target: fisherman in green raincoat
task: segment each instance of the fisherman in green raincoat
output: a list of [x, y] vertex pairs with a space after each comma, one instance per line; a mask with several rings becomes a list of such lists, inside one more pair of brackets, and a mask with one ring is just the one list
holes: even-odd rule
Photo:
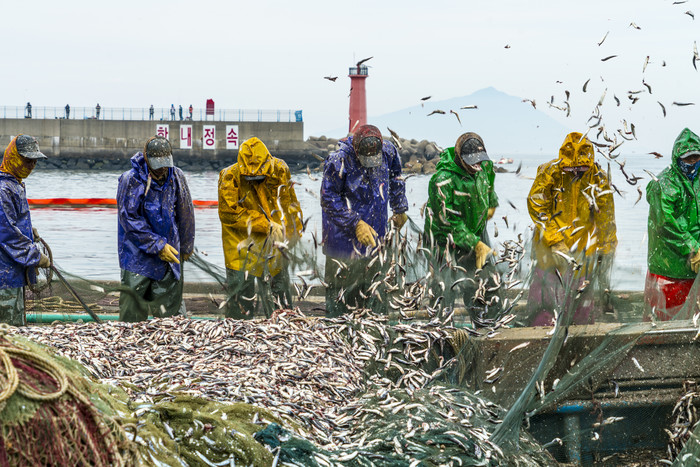
[[[494, 272], [493, 256], [486, 230], [487, 221], [492, 217], [499, 202], [494, 189], [495, 175], [492, 162], [487, 155], [482, 138], [477, 133], [465, 133], [458, 138], [455, 147], [443, 151], [429, 184], [429, 195], [424, 232], [425, 246], [433, 252], [433, 282], [444, 297], [444, 306], [453, 307], [457, 289], [462, 288], [465, 306], [470, 312], [473, 321], [478, 325], [487, 316], [494, 316], [494, 312], [500, 309], [501, 296], [477, 287], [481, 276], [488, 282], [492, 281], [490, 273]], [[451, 267], [443, 268], [444, 263], [458, 266], [457, 270]], [[466, 277], [459, 267], [467, 271]], [[492, 288], [493, 284], [488, 284], [486, 288]], [[459, 280], [459, 288], [454, 284]]]
[[[649, 204], [648, 233], [648, 271], [645, 288], [645, 301], [648, 308], [653, 311], [657, 319], [664, 320], [673, 319], [681, 309], [686, 300], [700, 268], [700, 178], [698, 174], [700, 167], [700, 137], [685, 127], [676, 140], [673, 147], [671, 165], [664, 170], [648, 184], [646, 198]], [[689, 316], [680, 316], [676, 318], [690, 318], [695, 310], [689, 310]]]

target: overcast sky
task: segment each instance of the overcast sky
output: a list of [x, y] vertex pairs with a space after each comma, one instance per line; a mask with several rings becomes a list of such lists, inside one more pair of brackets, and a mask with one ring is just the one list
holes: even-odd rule
[[[65, 106], [139, 107], [202, 106], [207, 98], [214, 98], [217, 108], [304, 109], [306, 136], [347, 125], [349, 81], [348, 68], [360, 59], [373, 56], [367, 84], [369, 118], [415, 105], [421, 97], [432, 95], [432, 101], [464, 96], [489, 85], [513, 95], [535, 99], [540, 108], [572, 128], [582, 129], [606, 87], [603, 117], [610, 132], [621, 126], [620, 119], [635, 123], [639, 140], [667, 154], [675, 137], [685, 125], [700, 133], [700, 73], [692, 69], [693, 43], [700, 38], [697, 22], [685, 11], [700, 12], [700, 0], [674, 5], [672, 0], [644, 1], [486, 1], [482, 2], [400, 1], [222, 1], [42, 1], [4, 2], [2, 37], [6, 58], [0, 78], [0, 105]], [[567, 120], [560, 111], [546, 108], [552, 94], [560, 105], [566, 88], [571, 92], [572, 115]], [[626, 92], [644, 90], [636, 104], [631, 105]], [[697, 103], [683, 108], [672, 105], [672, 101]], [[642, 77], [653, 88], [651, 96], [642, 84]], [[327, 75], [339, 76], [335, 84], [322, 78]], [[664, 118], [658, 100], [665, 105], [669, 117]], [[620, 108], [614, 104], [613, 93], [623, 102]], [[651, 58], [643, 76], [642, 71], [647, 54]], [[581, 87], [590, 77], [586, 94]], [[601, 58], [618, 55], [604, 63]], [[608, 33], [603, 45], [596, 44]]]

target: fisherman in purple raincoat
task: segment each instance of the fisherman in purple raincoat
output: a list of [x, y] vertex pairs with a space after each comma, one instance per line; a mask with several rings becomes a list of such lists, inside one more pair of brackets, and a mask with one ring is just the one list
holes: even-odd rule
[[149, 139], [143, 151], [138, 153], [131, 158], [132, 169], [120, 176], [117, 195], [118, 213], [118, 249], [121, 271], [121, 284], [131, 290], [122, 292], [120, 296], [120, 320], [131, 322], [146, 320], [150, 312], [155, 318], [187, 313], [182, 299], [183, 283], [180, 260], [186, 261], [193, 252], [195, 232], [194, 209], [188, 186], [183, 171], [173, 165], [172, 150], [167, 139], [157, 136]]
[[35, 267], [50, 267], [49, 258], [42, 254], [34, 242], [37, 235], [32, 225], [25, 187], [22, 181], [32, 172], [38, 159], [47, 158], [40, 152], [36, 139], [27, 135], [19, 135], [13, 139], [5, 150], [0, 169], [0, 322], [16, 326], [26, 325], [24, 298], [24, 286], [36, 282]]
[[[326, 256], [325, 280], [328, 285], [326, 289], [326, 311], [329, 316], [336, 316], [348, 311], [348, 306], [365, 307], [371, 304], [371, 297], [363, 298], [360, 293], [366, 294], [373, 274], [365, 270], [377, 245], [383, 241], [388, 223], [388, 205], [393, 211], [392, 221], [400, 229], [407, 220], [408, 203], [405, 193], [405, 183], [401, 177], [401, 159], [394, 145], [383, 140], [380, 131], [373, 125], [360, 126], [354, 135], [340, 141], [340, 149], [329, 156], [325, 163], [321, 195], [324, 252]], [[354, 268], [341, 268], [335, 260], [347, 264], [353, 264]], [[362, 274], [353, 274], [353, 270], [362, 271]], [[384, 306], [386, 300], [376, 306]]]

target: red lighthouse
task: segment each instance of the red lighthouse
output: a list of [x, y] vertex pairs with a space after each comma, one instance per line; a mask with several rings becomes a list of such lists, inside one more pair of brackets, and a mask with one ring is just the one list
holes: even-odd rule
[[365, 81], [368, 76], [368, 70], [367, 65], [359, 65], [349, 68], [349, 76], [351, 80], [351, 84], [349, 110], [349, 132], [352, 133], [356, 128], [367, 123], [367, 113], [366, 100]]

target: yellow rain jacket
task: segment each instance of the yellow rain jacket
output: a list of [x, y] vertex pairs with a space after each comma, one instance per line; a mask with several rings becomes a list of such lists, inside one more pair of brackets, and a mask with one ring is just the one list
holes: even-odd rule
[[[300, 238], [303, 225], [301, 208], [291, 181], [289, 169], [285, 162], [272, 156], [262, 141], [255, 137], [242, 143], [238, 155], [238, 162], [220, 172], [218, 185], [219, 215], [222, 226], [222, 237], [226, 268], [239, 271], [244, 268], [259, 278], [267, 272], [274, 276], [282, 270], [283, 260], [281, 253], [268, 237], [271, 221], [284, 226], [287, 240], [292, 244]], [[242, 176], [266, 176], [263, 181], [248, 181]]]
[[570, 249], [577, 245], [574, 254], [580, 258], [585, 249], [586, 255], [604, 255], [613, 253], [617, 244], [613, 194], [606, 174], [594, 160], [594, 148], [588, 139], [582, 139], [582, 134], [574, 132], [567, 135], [556, 159], [540, 166], [528, 197], [528, 211], [535, 225], [533, 248], [535, 257], [545, 267], [551, 264], [551, 246], [563, 240]]

